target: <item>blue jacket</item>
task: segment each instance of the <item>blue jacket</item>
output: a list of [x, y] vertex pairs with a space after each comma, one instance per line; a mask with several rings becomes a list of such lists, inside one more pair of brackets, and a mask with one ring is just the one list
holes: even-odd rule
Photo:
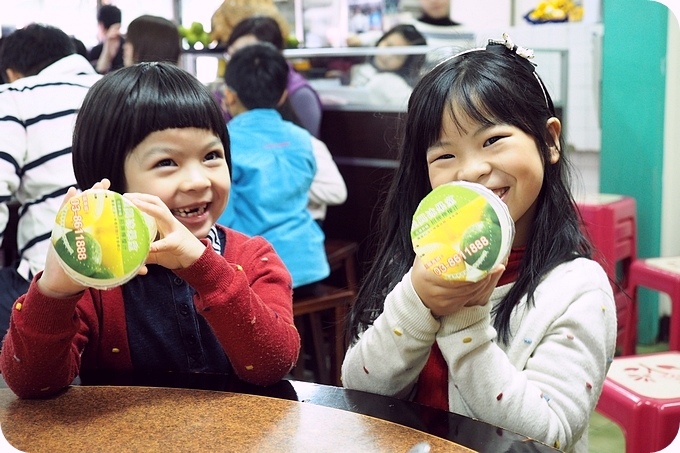
[[294, 288], [321, 280], [330, 274], [324, 246], [324, 233], [307, 210], [308, 192], [316, 171], [316, 165], [309, 132], [281, 118], [280, 114], [274, 109], [254, 109], [238, 115], [227, 124], [231, 145], [232, 167], [232, 185], [228, 205], [218, 222], [250, 236], [261, 235], [270, 242], [290, 272]]

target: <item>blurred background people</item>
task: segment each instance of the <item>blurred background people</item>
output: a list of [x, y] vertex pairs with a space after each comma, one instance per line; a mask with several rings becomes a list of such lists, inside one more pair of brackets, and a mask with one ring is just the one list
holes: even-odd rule
[[124, 39], [120, 31], [121, 25], [122, 13], [120, 9], [113, 5], [102, 5], [98, 11], [97, 16], [99, 44], [95, 45], [89, 52], [89, 60], [99, 73], [104, 74], [110, 71], [123, 67], [123, 47]]
[[181, 54], [181, 38], [177, 26], [171, 21], [162, 17], [147, 15], [143, 15], [133, 20], [128, 26], [125, 43], [123, 45], [123, 56], [124, 66], [130, 66], [137, 63], [146, 62], [167, 62], [177, 65]]
[[[418, 79], [425, 58], [424, 55], [376, 55], [370, 58], [369, 62], [352, 66], [351, 71], [350, 82], [352, 86], [365, 88], [369, 104], [405, 107], [414, 86]], [[386, 32], [377, 42], [376, 47], [381, 48], [391, 47], [420, 46], [428, 45], [426, 39], [412, 24], [401, 24], [395, 26]]]
[[73, 39], [57, 28], [39, 24], [32, 24], [3, 38], [0, 48], [0, 70], [7, 84], [0, 86], [0, 237], [4, 242], [8, 219], [8, 202], [19, 203], [19, 217], [17, 230], [18, 262], [7, 264], [0, 272], [0, 336], [7, 330], [11, 307], [18, 296], [25, 293], [33, 276], [42, 270], [55, 217], [67, 189], [76, 184], [71, 157], [72, 134], [75, 117], [88, 90], [100, 77], [85, 57], [75, 53]]
[[419, 22], [431, 25], [440, 26], [452, 26], [461, 25], [461, 24], [451, 19], [450, 14], [451, 0], [419, 0], [420, 15], [417, 19]]
[[[306, 79], [300, 74], [288, 62], [287, 102], [282, 105], [279, 110], [285, 118], [300, 125], [309, 131], [314, 137], [319, 137], [322, 114], [322, 105], [319, 96]], [[284, 49], [286, 36], [279, 26], [277, 21], [269, 16], [259, 15], [244, 19], [236, 25], [225, 44], [227, 51], [227, 55], [231, 55], [238, 50], [248, 45], [264, 42], [270, 43], [282, 53]]]

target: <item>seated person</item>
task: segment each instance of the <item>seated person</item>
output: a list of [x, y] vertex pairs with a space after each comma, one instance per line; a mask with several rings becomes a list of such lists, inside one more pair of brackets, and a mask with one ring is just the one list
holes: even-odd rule
[[287, 94], [288, 66], [281, 52], [267, 42], [247, 46], [233, 54], [225, 71], [225, 103], [233, 117], [227, 124], [231, 145], [233, 168], [232, 175], [233, 183], [228, 206], [217, 222], [249, 235], [263, 236], [270, 242], [292, 275], [293, 286], [297, 294], [304, 292], [306, 288], [328, 276], [330, 271], [324, 248], [325, 235], [307, 209], [308, 195], [316, 170], [316, 165], [311, 136], [308, 131], [282, 118], [276, 107], [284, 101]]
[[[279, 107], [279, 110], [286, 119], [300, 125], [309, 131], [313, 136], [318, 137], [320, 128], [322, 113], [322, 105], [318, 95], [305, 78], [294, 69], [292, 65], [288, 64], [287, 101]], [[269, 42], [282, 53], [284, 46], [284, 36], [276, 20], [267, 16], [253, 16], [242, 21], [237, 24], [226, 42], [227, 54], [231, 55], [238, 50], [246, 46], [260, 42]]]
[[[309, 203], [308, 207], [314, 219], [321, 225], [326, 216], [326, 206], [341, 204], [345, 202], [347, 195], [345, 183], [325, 143], [317, 139], [321, 122], [322, 108], [319, 96], [303, 76], [298, 73], [288, 63], [287, 97], [277, 108], [282, 118], [308, 130], [312, 136], [312, 143], [317, 169], [309, 194]], [[270, 16], [253, 16], [238, 23], [235, 27], [226, 43], [227, 47], [227, 54], [231, 55], [245, 46], [263, 42], [270, 43], [281, 52], [284, 46], [283, 36], [277, 21]], [[232, 117], [227, 111], [227, 121]]]
[[12, 304], [28, 290], [31, 278], [44, 268], [51, 230], [64, 195], [69, 187], [76, 184], [71, 155], [73, 127], [77, 113], [88, 90], [100, 77], [85, 57], [76, 54], [72, 38], [58, 28], [39, 24], [31, 24], [3, 38], [0, 48], [0, 73], [6, 84], [0, 87], [0, 177], [0, 242], [5, 246], [13, 241], [8, 231], [9, 204], [13, 202], [19, 205], [19, 219], [15, 237], [20, 257], [16, 262], [8, 263], [0, 271], [0, 338], [8, 328]]
[[[412, 90], [419, 77], [420, 69], [424, 61], [424, 55], [374, 55], [369, 62], [353, 66], [351, 70], [351, 86], [366, 88], [369, 104], [390, 106], [405, 107]], [[381, 48], [399, 46], [423, 46], [427, 44], [425, 38], [412, 25], [402, 24], [389, 29], [378, 41], [376, 47]]]
[[111, 5], [104, 5], [97, 11], [98, 35], [100, 43], [94, 46], [88, 53], [87, 58], [99, 73], [104, 74], [123, 67], [123, 51], [122, 46], [125, 40], [120, 32], [122, 15], [121, 11], [117, 6]]
[[143, 15], [133, 20], [128, 26], [125, 43], [123, 45], [123, 58], [125, 67], [138, 63], [145, 62], [166, 62], [174, 64], [178, 64], [181, 52], [181, 39], [177, 26], [169, 20], [162, 17], [147, 15]]

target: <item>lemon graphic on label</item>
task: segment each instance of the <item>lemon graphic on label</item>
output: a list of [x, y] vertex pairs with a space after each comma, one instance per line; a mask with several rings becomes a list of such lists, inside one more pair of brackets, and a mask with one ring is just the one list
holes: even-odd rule
[[69, 231], [54, 242], [55, 250], [67, 266], [80, 274], [86, 276], [91, 276], [97, 273], [101, 267], [102, 259], [102, 250], [98, 241], [90, 233], [82, 232]]
[[483, 271], [489, 271], [493, 266], [500, 253], [502, 236], [501, 227], [497, 223], [486, 221], [480, 221], [470, 226], [465, 232], [461, 241], [461, 247], [464, 252], [466, 262], [471, 266]]

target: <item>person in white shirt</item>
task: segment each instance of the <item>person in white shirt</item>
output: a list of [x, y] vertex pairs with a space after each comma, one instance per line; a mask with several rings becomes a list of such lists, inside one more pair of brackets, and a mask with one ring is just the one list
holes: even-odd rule
[[88, 90], [100, 77], [86, 58], [76, 53], [72, 39], [60, 29], [48, 25], [32, 24], [5, 37], [0, 48], [0, 72], [7, 83], [0, 86], [0, 241], [10, 241], [4, 237], [9, 217], [8, 202], [18, 202], [20, 206], [17, 236], [19, 259], [17, 263], [7, 263], [0, 271], [0, 337], [7, 330], [11, 307], [18, 296], [25, 293], [33, 276], [43, 268], [52, 228], [63, 198], [69, 187], [76, 185], [71, 156], [72, 133], [76, 115]]

